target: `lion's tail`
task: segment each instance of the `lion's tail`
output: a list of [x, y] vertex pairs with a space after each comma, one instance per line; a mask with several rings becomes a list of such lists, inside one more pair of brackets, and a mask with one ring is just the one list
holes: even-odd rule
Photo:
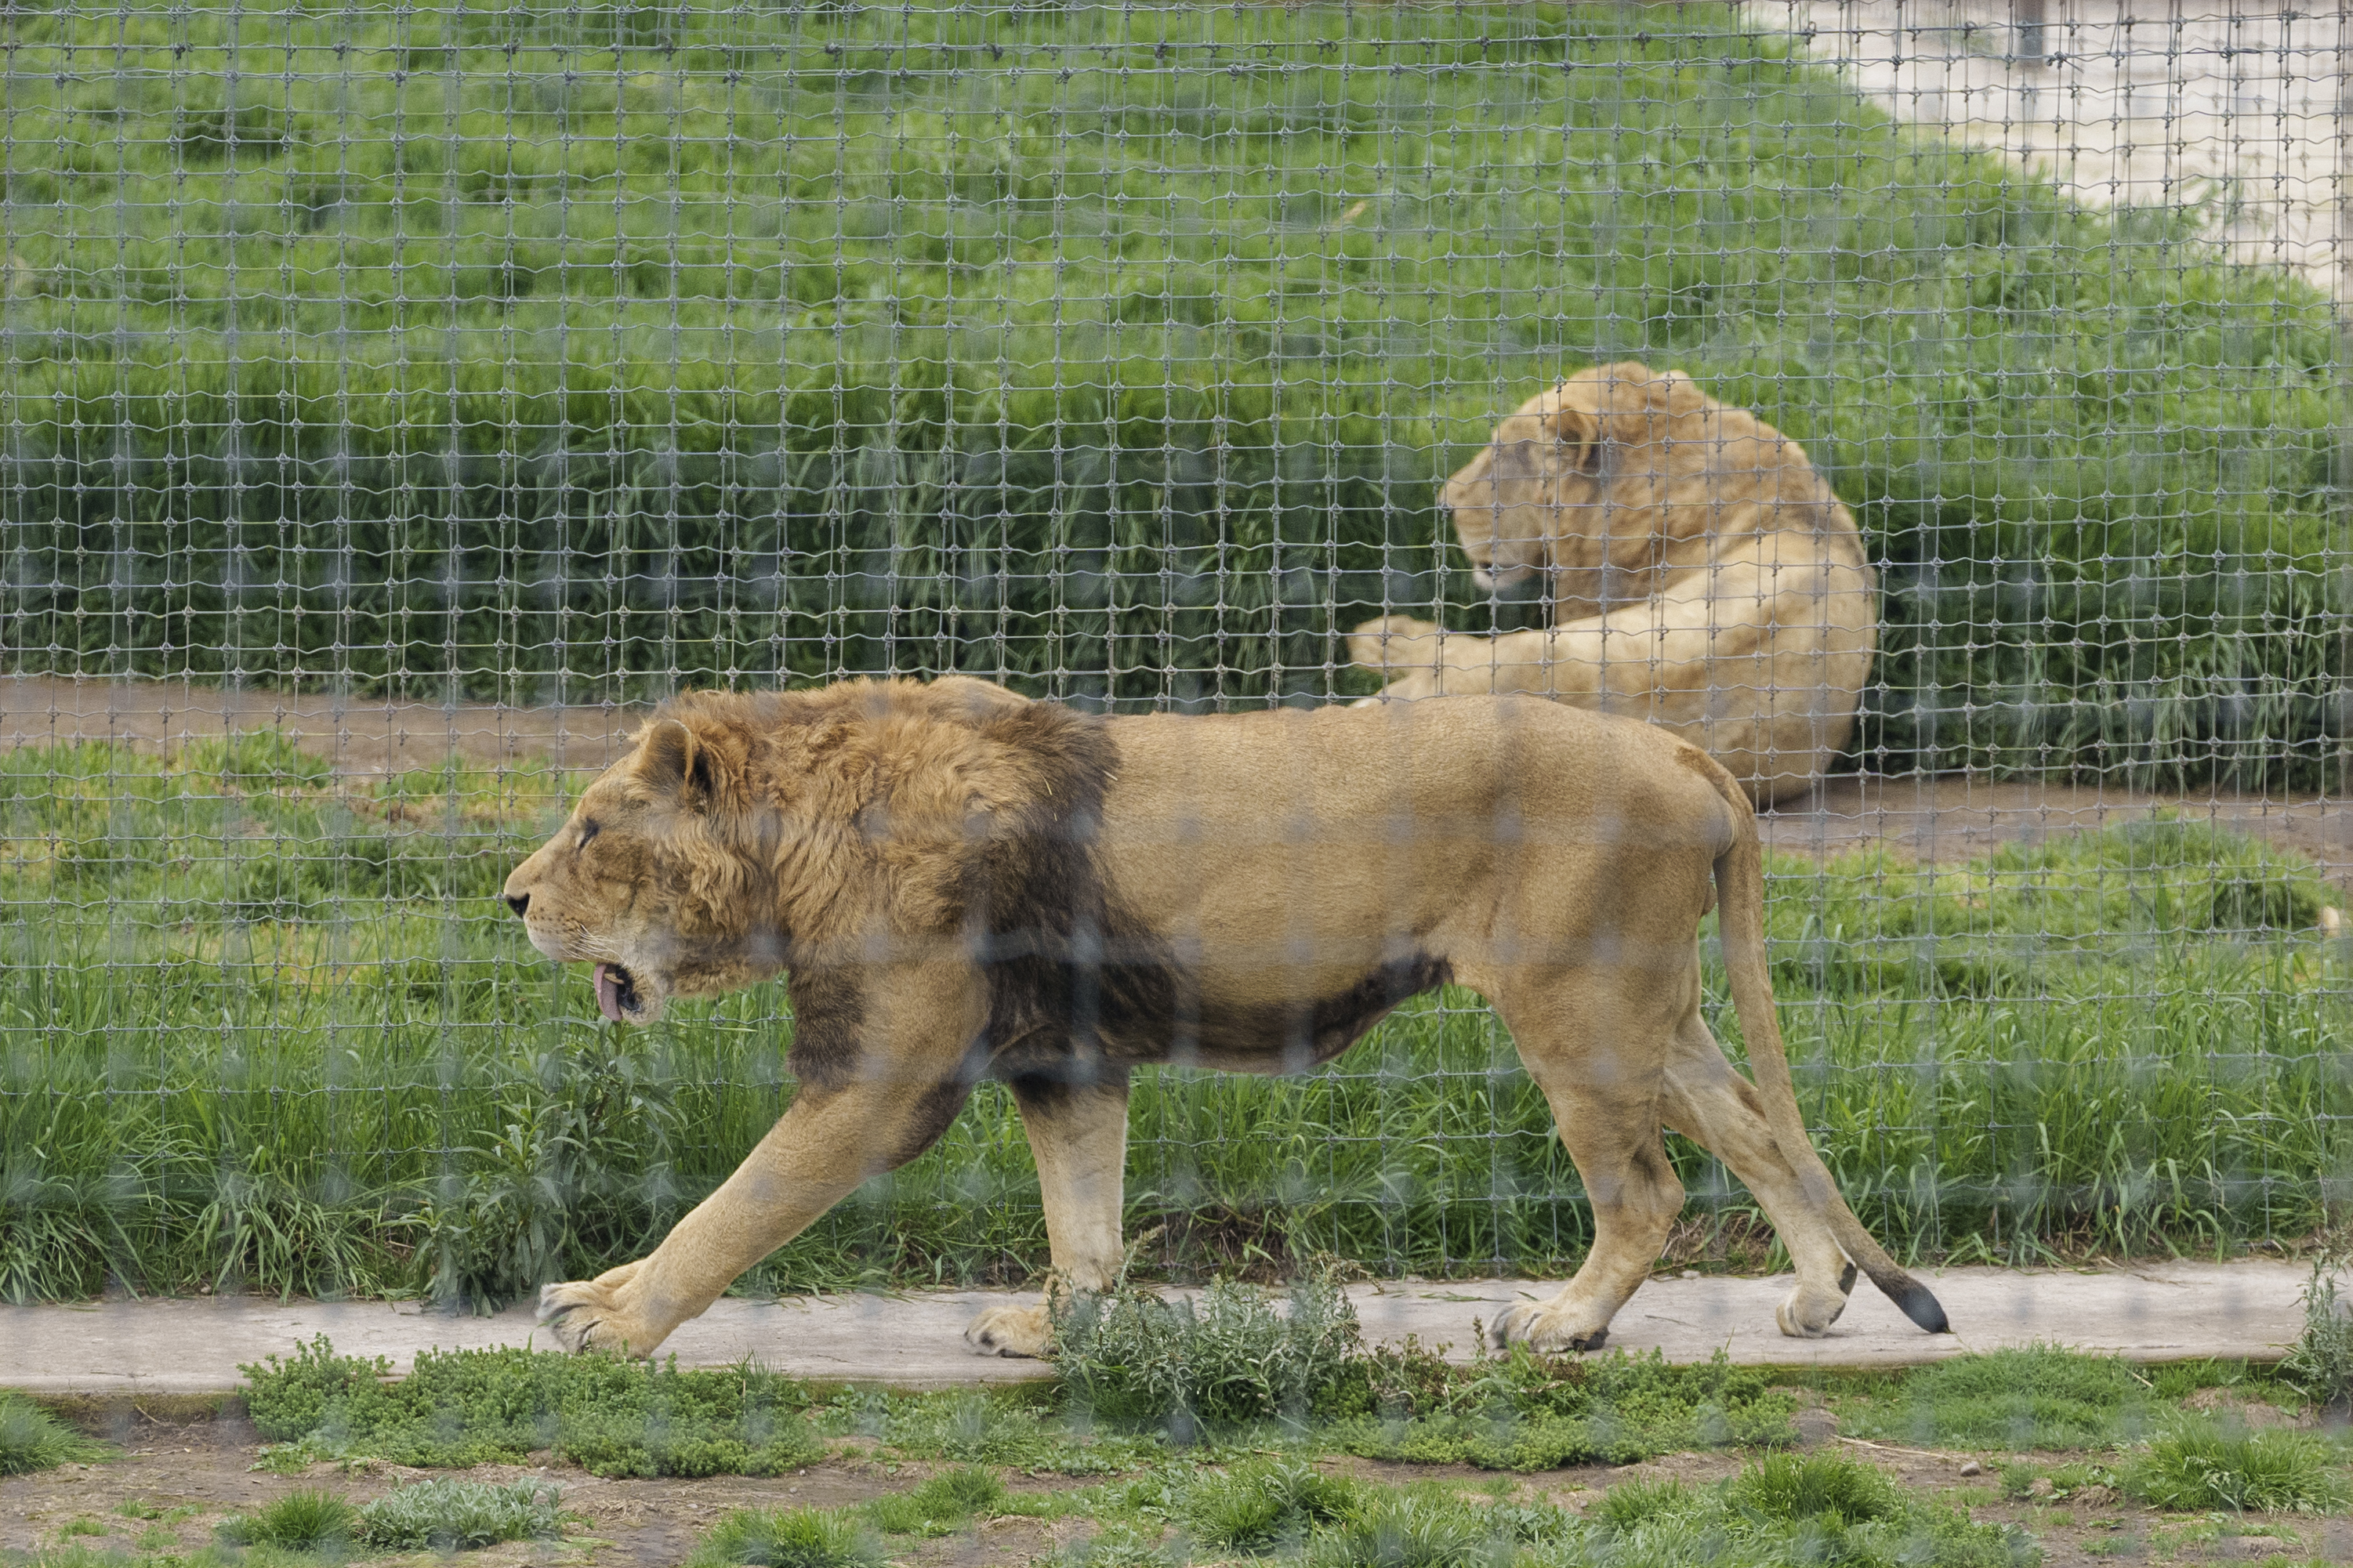
[[1931, 1290], [1898, 1266], [1876, 1242], [1846, 1203], [1817, 1153], [1804, 1126], [1778, 1021], [1764, 931], [1762, 855], [1753, 810], [1728, 776], [1725, 781], [1736, 824], [1734, 843], [1715, 860], [1721, 935], [1734, 1003], [1747, 1044], [1749, 1061], [1774, 1138], [1810, 1195], [1828, 1217], [1835, 1239], [1849, 1257], [1917, 1326], [1933, 1334], [1950, 1331], [1946, 1313]]

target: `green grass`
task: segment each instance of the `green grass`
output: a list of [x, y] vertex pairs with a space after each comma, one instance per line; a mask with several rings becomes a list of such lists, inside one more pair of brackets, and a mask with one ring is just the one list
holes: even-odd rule
[[2134, 1499], [2168, 1510], [2200, 1512], [2214, 1510], [2324, 1512], [2343, 1508], [2350, 1497], [2344, 1472], [2342, 1448], [2307, 1433], [2278, 1428], [2253, 1430], [2233, 1423], [2195, 1418], [2180, 1420], [2121, 1468], [2120, 1488]]
[[196, 9], [139, 0], [115, 11], [31, 11], [10, 25], [6, 184], [6, 658], [19, 664], [547, 693], [891, 668], [988, 670], [1084, 697], [1204, 704], [1355, 689], [1331, 633], [1379, 608], [1440, 609], [1458, 626], [1490, 624], [1432, 502], [1435, 487], [1529, 389], [1580, 362], [1630, 355], [1680, 365], [1801, 439], [1859, 513], [1883, 562], [1884, 649], [1858, 749], [1869, 760], [2313, 783], [2331, 764], [2340, 522], [2332, 519], [2337, 343], [2324, 295], [2281, 274], [2221, 264], [2186, 209], [2089, 213], [1997, 158], [1900, 125], [1730, 6], [1071, 7], [620, 5]]
[[1345, 1477], [1333, 1476], [1295, 1461], [1272, 1460], [1207, 1477], [1187, 1489], [1180, 1515], [1189, 1536], [1208, 1549], [1255, 1555], [1295, 1551], [1314, 1528], [1357, 1518], [1365, 1509], [1366, 1489]]
[[[1687, 1368], [1618, 1352], [1556, 1362], [1518, 1352], [1455, 1367], [1417, 1348], [1365, 1348], [1352, 1321], [1327, 1330], [1312, 1373], [1288, 1408], [1239, 1404], [1214, 1419], [1210, 1405], [1137, 1403], [1113, 1420], [1101, 1394], [1125, 1370], [1101, 1342], [1071, 1346], [1058, 1359], [1059, 1382], [1043, 1389], [913, 1395], [849, 1390], [820, 1403], [803, 1384], [751, 1368], [694, 1370], [520, 1350], [423, 1353], [408, 1378], [387, 1383], [385, 1362], [336, 1354], [325, 1339], [247, 1368], [246, 1405], [280, 1468], [336, 1458], [439, 1467], [522, 1462], [539, 1450], [607, 1476], [776, 1475], [816, 1462], [838, 1438], [867, 1439], [906, 1459], [952, 1462], [921, 1489], [891, 1502], [871, 1522], [887, 1533], [923, 1533], [1011, 1503], [981, 1466], [1008, 1466], [1073, 1476], [1133, 1473], [1182, 1453], [1250, 1452], [1269, 1443], [1390, 1459], [1529, 1471], [1583, 1462], [1627, 1463], [1681, 1449], [1785, 1443], [1793, 1400], [1763, 1373], [1715, 1361]], [[1202, 1376], [1233, 1370], [1208, 1347]], [[1152, 1346], [1155, 1356], [1183, 1354], [1187, 1341]], [[1309, 1299], [1331, 1287], [1300, 1287], [1293, 1300]], [[1259, 1300], [1254, 1314], [1272, 1320], [1273, 1303]]]
[[[504, 872], [560, 820], [566, 781], [541, 768], [441, 772], [339, 784], [283, 739], [264, 734], [164, 760], [97, 744], [0, 752], [0, 1299], [94, 1295], [111, 1278], [141, 1290], [423, 1291], [481, 1306], [633, 1257], [732, 1170], [791, 1099], [784, 986], [682, 1006], [652, 1031], [616, 1031], [597, 1021], [584, 973], [539, 960], [493, 895]], [[1878, 855], [1773, 862], [1768, 913], [1783, 1017], [1809, 1121], [1857, 1210], [1898, 1250], [2007, 1261], [2087, 1250], [2218, 1249], [2316, 1226], [2353, 1092], [2343, 1074], [2348, 951], [2306, 930], [2330, 894], [2307, 864], [2202, 824], [2152, 822], [1926, 869]], [[1411, 1004], [1329, 1070], [1282, 1080], [1168, 1069], [1142, 1074], [1133, 1109], [1127, 1214], [1141, 1276], [1291, 1271], [1335, 1258], [1404, 1273], [1558, 1272], [1582, 1257], [1588, 1215], [1547, 1109], [1475, 996], [1453, 990]], [[1028, 1279], [1047, 1257], [1035, 1173], [1008, 1096], [986, 1085], [933, 1152], [866, 1186], [751, 1276], [753, 1289]], [[1754, 1210], [1712, 1161], [1671, 1139], [1697, 1219], [1723, 1218], [1736, 1240]]]
[[688, 1561], [689, 1568], [880, 1568], [888, 1560], [881, 1543], [851, 1518], [809, 1507], [777, 1510], [750, 1509], [735, 1510], [712, 1529]]
[[18, 1476], [52, 1468], [63, 1463], [91, 1461], [103, 1457], [108, 1450], [101, 1445], [80, 1436], [46, 1411], [13, 1392], [0, 1389], [0, 1477]]
[[1002, 1480], [994, 1471], [972, 1466], [956, 1466], [929, 1478], [911, 1492], [878, 1498], [866, 1506], [865, 1516], [875, 1528], [887, 1534], [933, 1536], [946, 1534], [970, 1521], [976, 1515], [992, 1515], [1004, 1506], [1009, 1497]]
[[807, 1464], [821, 1448], [802, 1415], [808, 1395], [799, 1384], [748, 1366], [722, 1373], [513, 1350], [420, 1353], [409, 1375], [396, 1384], [382, 1381], [387, 1363], [335, 1354], [323, 1336], [289, 1357], [246, 1367], [248, 1411], [264, 1438], [312, 1453], [355, 1453], [410, 1465], [451, 1466], [520, 1462], [540, 1448], [604, 1476], [775, 1475]]
[[1967, 1356], [1918, 1368], [1869, 1401], [1841, 1414], [1841, 1431], [1852, 1436], [1957, 1448], [2055, 1449], [2104, 1447], [2140, 1434], [2158, 1401], [2150, 1384], [2120, 1358], [2086, 1356], [2044, 1346]]
[[222, 1540], [236, 1544], [269, 1546], [298, 1552], [318, 1552], [347, 1548], [359, 1519], [359, 1510], [343, 1495], [318, 1489], [304, 1489], [283, 1494], [250, 1514], [231, 1519], [218, 1527]]

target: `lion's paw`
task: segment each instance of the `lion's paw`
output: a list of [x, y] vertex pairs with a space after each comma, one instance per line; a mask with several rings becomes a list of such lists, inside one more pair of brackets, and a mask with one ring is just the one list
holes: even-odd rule
[[1794, 1338], [1818, 1338], [1825, 1336], [1842, 1312], [1849, 1300], [1852, 1273], [1850, 1268], [1845, 1288], [1837, 1289], [1801, 1281], [1775, 1307], [1776, 1321], [1784, 1335]]
[[1607, 1342], [1609, 1325], [1606, 1320], [1598, 1323], [1587, 1321], [1591, 1314], [1556, 1308], [1553, 1303], [1520, 1302], [1502, 1312], [1488, 1328], [1487, 1337], [1491, 1348], [1501, 1352], [1515, 1344], [1525, 1344], [1540, 1354], [1599, 1351]]
[[980, 1313], [967, 1325], [964, 1337], [976, 1353], [1010, 1357], [1045, 1358], [1050, 1350], [1050, 1322], [1045, 1308], [997, 1307]]
[[1398, 616], [1387, 616], [1364, 622], [1354, 629], [1346, 641], [1353, 664], [1373, 669], [1403, 668], [1435, 659], [1435, 640], [1441, 628], [1435, 623]]
[[552, 1283], [542, 1288], [535, 1320], [566, 1352], [606, 1351], [622, 1354], [649, 1355], [667, 1334], [636, 1321], [620, 1302], [617, 1288], [600, 1280]]

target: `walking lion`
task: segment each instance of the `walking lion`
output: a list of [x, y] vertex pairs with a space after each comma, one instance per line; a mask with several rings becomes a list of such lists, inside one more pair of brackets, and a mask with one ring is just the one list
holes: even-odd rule
[[[1750, 805], [1725, 769], [1664, 731], [1515, 695], [1382, 708], [1100, 718], [960, 678], [930, 684], [859, 681], [766, 696], [702, 693], [665, 704], [503, 889], [539, 952], [591, 965], [598, 1008], [614, 1023], [651, 1023], [673, 997], [712, 995], [789, 972], [794, 1100], [739, 1169], [641, 1259], [543, 1291], [540, 1315], [563, 1344], [649, 1354], [750, 1268], [860, 1185], [930, 1147], [984, 1077], [1008, 1082], [1037, 1162], [1055, 1281], [1101, 1290], [1119, 1276], [1129, 1075], [1149, 1063], [1294, 1073], [1335, 1058], [1405, 999], [1453, 980], [1489, 998], [1548, 1102], [1589, 1194], [1596, 1233], [1585, 1263], [1558, 1295], [1502, 1313], [1493, 1334], [1547, 1352], [1593, 1348], [1650, 1271], [1684, 1201], [1661, 1135], [1670, 1126], [1710, 1147], [1747, 1185], [1778, 1230], [1797, 1279], [1777, 1313], [1786, 1333], [1820, 1335], [1842, 1311], [1858, 1266], [1926, 1330], [1947, 1327], [1934, 1295], [1890, 1259], [1847, 1205], [1807, 1138], [1776, 1020], [1763, 928], [1761, 851]], [[1719, 899], [1725, 967], [1757, 1079], [1733, 1070], [1704, 1022], [1698, 925]], [[965, 1335], [982, 1352], [1039, 1356], [1052, 1349], [1046, 1307], [984, 1312]]]

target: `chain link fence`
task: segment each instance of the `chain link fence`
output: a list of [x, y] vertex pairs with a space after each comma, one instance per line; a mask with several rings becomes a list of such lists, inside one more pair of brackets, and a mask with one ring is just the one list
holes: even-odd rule
[[[498, 4], [18, 4], [0, 7], [0, 1295], [256, 1285], [332, 1293], [418, 1288], [488, 1301], [638, 1252], [728, 1170], [790, 1097], [784, 988], [751, 991], [627, 1036], [600, 1026], [585, 981], [537, 961], [493, 895], [649, 701], [681, 689], [964, 671], [1094, 709], [1203, 710], [1362, 699], [1389, 678], [1346, 635], [1381, 616], [1442, 626], [1457, 650], [1561, 627], [1558, 571], [1496, 589], [1444, 488], [1526, 399], [1586, 365], [1668, 367], [1795, 439], [1859, 525], [1876, 648], [1821, 786], [1780, 798], [1770, 821], [1778, 982], [1810, 1121], [1859, 1211], [1900, 1247], [1957, 1259], [2295, 1240], [2327, 1218], [2346, 1127], [2348, 613], [2348, 17], [2200, 0], [1782, 0], [1718, 5]], [[1475, 996], [1448, 992], [1303, 1080], [1156, 1074], [1137, 1099], [1129, 1192], [1145, 1266], [1180, 1275], [1343, 1260], [1388, 1274], [1551, 1270], [1581, 1254], [1587, 1213], [1544, 1106]], [[767, 1284], [1020, 1278], [1044, 1258], [1035, 1182], [1008, 1104], [986, 1089], [939, 1146], [770, 1260]], [[1694, 1199], [1679, 1255], [1772, 1260], [1748, 1201], [1696, 1150], [1674, 1145]], [[1567, 690], [1574, 648], [1539, 640], [1541, 679]]]

